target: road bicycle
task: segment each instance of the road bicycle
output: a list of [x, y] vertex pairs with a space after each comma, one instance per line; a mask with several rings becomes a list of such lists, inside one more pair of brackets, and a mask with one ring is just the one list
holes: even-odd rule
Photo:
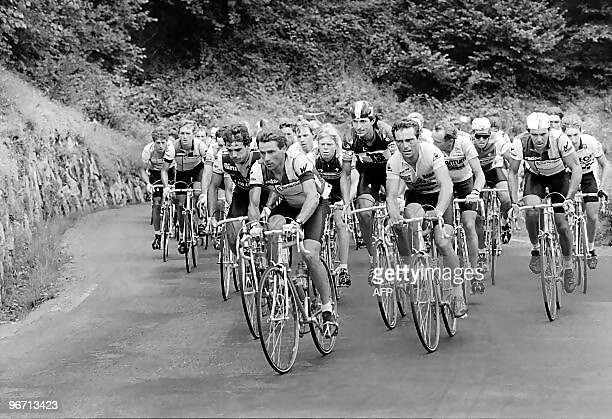
[[[169, 254], [169, 240], [176, 235], [172, 233], [176, 228], [175, 209], [172, 194], [169, 194], [162, 198], [162, 204], [160, 210], [160, 224], [162, 236], [161, 242], [162, 258], [163, 262], [167, 262]], [[164, 189], [163, 185], [157, 184], [153, 184], [153, 189]]]
[[[258, 326], [260, 340], [265, 357], [269, 364], [277, 373], [284, 374], [291, 370], [296, 360], [300, 338], [304, 335], [299, 331], [303, 327], [308, 327], [316, 348], [324, 356], [332, 352], [336, 342], [336, 333], [328, 333], [323, 324], [320, 295], [314, 287], [307, 271], [303, 278], [294, 277], [290, 278], [289, 255], [291, 246], [296, 245], [299, 253], [308, 253], [303, 246], [302, 230], [288, 218], [290, 224], [286, 224], [280, 229], [264, 231], [263, 236], [269, 240], [274, 236], [272, 245], [276, 247], [276, 260], [271, 260], [268, 267], [261, 277], [256, 299]], [[330, 296], [334, 313], [338, 320], [336, 294], [334, 290], [335, 284], [327, 264], [322, 260], [331, 292]]]
[[[180, 193], [186, 195], [186, 200], [182, 210], [182, 223], [180, 223], [178, 241], [179, 247], [182, 243], [185, 247], [184, 251], [185, 263], [187, 273], [191, 273], [191, 267], [196, 267], [197, 265], [198, 244], [197, 223], [195, 213], [194, 194], [200, 191], [192, 188], [192, 184], [185, 183], [187, 182], [177, 181], [172, 191], [175, 195]], [[176, 184], [182, 184], [188, 187], [185, 189], [176, 189]], [[190, 255], [191, 257], [191, 265], [190, 262]]]
[[365, 247], [365, 243], [364, 243], [360, 228], [359, 222], [355, 213], [354, 212], [356, 208], [354, 201], [351, 201], [350, 208], [351, 213], [347, 221], [347, 227], [352, 237], [355, 246], [355, 250], [359, 250], [361, 248]]
[[561, 309], [561, 304], [559, 288], [563, 279], [563, 260], [556, 226], [554, 218], [554, 208], [560, 207], [564, 207], [566, 203], [552, 203], [550, 196], [554, 194], [561, 196], [565, 199], [562, 194], [556, 193], [548, 193], [548, 188], [546, 188], [546, 196], [541, 204], [519, 206], [519, 210], [537, 209], [542, 211], [538, 231], [538, 240], [540, 248], [540, 274], [544, 304], [547, 316], [552, 323], [558, 316], [558, 310]]
[[443, 322], [447, 333], [451, 338], [457, 333], [457, 321], [451, 308], [451, 293], [453, 285], [453, 278], [448, 278], [442, 274], [442, 264], [438, 254], [434, 239], [434, 228], [436, 223], [442, 227], [443, 234], [444, 221], [442, 216], [436, 217], [423, 216], [403, 219], [397, 224], [410, 226], [411, 236], [417, 240], [411, 240], [412, 246], [410, 261], [410, 276], [407, 286], [416, 331], [419, 339], [424, 348], [429, 352], [434, 352], [438, 349], [440, 334], [440, 318]]
[[508, 192], [508, 189], [494, 188], [484, 188], [481, 192], [481, 196], [484, 202], [483, 230], [484, 244], [486, 259], [481, 267], [485, 272], [488, 271], [491, 277], [491, 284], [495, 285], [497, 273], [497, 260], [502, 251], [501, 244], [501, 228], [500, 207], [499, 192]]
[[[459, 259], [459, 266], [462, 272], [464, 273], [472, 267], [470, 262], [465, 229], [461, 220], [461, 212], [460, 203], [466, 203], [468, 204], [473, 203], [478, 204], [478, 210], [481, 216], [484, 212], [484, 204], [482, 199], [471, 201], [464, 199], [455, 198], [453, 201], [453, 210], [454, 232], [453, 247]], [[479, 287], [484, 290], [482, 281], [478, 282], [471, 280], [464, 280], [462, 283], [462, 288], [466, 304], [469, 303], [468, 294], [474, 294], [475, 290]]]
[[375, 265], [381, 274], [380, 277], [373, 280], [373, 284], [376, 288], [374, 294], [377, 299], [379, 310], [385, 325], [390, 330], [396, 328], [398, 309], [402, 317], [406, 316], [407, 300], [407, 294], [405, 285], [396, 281], [393, 277], [386, 274], [390, 268], [395, 272], [399, 262], [398, 254], [395, 242], [392, 236], [386, 226], [388, 218], [386, 204], [378, 201], [374, 206], [358, 209], [351, 212], [354, 214], [371, 211], [373, 214], [372, 230], [373, 244], [375, 251]]

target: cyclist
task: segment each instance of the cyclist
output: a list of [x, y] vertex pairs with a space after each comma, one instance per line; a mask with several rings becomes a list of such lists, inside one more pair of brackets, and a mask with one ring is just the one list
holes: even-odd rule
[[[505, 160], [510, 161], [510, 145], [499, 132], [494, 133], [491, 128], [491, 124], [488, 118], [483, 117], [481, 118], [475, 118], [472, 122], [472, 140], [477, 152], [480, 163], [484, 173], [486, 183], [493, 188], [504, 189], [508, 189], [508, 185], [507, 178], [502, 168]], [[511, 240], [511, 228], [509, 224], [509, 220], [508, 213], [512, 206], [510, 198], [509, 192], [499, 192], [497, 195], [499, 199], [502, 219], [501, 234], [501, 241], [506, 244]], [[481, 252], [479, 259], [486, 259], [486, 255]], [[481, 228], [478, 229], [479, 236], [481, 236]]]
[[[175, 189], [176, 191], [176, 201], [175, 199], [179, 225], [183, 224], [183, 217], [182, 210], [186, 200], [186, 195], [179, 190], [186, 189], [191, 186], [195, 189], [194, 196], [197, 201], [205, 192], [205, 186], [202, 181], [204, 168], [204, 161], [207, 150], [205, 143], [199, 140], [194, 137], [195, 123], [189, 122], [180, 128], [179, 133], [179, 139], [175, 141], [176, 181]], [[183, 240], [179, 238], [177, 247], [180, 254], [184, 254], [187, 249]], [[204, 225], [198, 224], [198, 235], [204, 235]]]
[[[511, 150], [510, 175], [509, 179], [513, 205], [513, 212], [517, 214], [518, 190], [518, 170], [521, 162], [525, 162], [525, 180], [523, 201], [525, 205], [538, 205], [545, 196], [545, 190], [547, 186], [550, 192], [556, 192], [561, 194], [569, 200], [568, 205], [571, 209], [571, 200], [579, 188], [582, 177], [582, 171], [576, 151], [571, 141], [565, 134], [557, 135], [550, 128], [549, 115], [539, 112], [534, 112], [527, 117], [527, 132], [521, 134], [514, 139]], [[573, 292], [576, 285], [574, 278], [573, 266], [571, 257], [572, 237], [563, 208], [555, 208], [555, 223], [557, 228], [561, 250], [564, 257], [564, 287], [567, 293]], [[540, 218], [540, 210], [527, 210], [525, 218], [526, 227], [532, 247], [529, 268], [534, 274], [540, 274], [540, 252], [538, 240], [538, 229]], [[554, 193], [551, 197], [552, 203], [558, 203], [564, 200]], [[566, 168], [571, 171], [571, 179], [568, 178]]]
[[[353, 157], [356, 157], [356, 169], [359, 174], [359, 181], [357, 191], [357, 207], [362, 208], [372, 206], [374, 202], [380, 199], [381, 188], [385, 185], [386, 177], [386, 162], [396, 150], [389, 125], [377, 119], [374, 114], [373, 108], [368, 101], [356, 101], [352, 108], [353, 126], [348, 138], [343, 142], [343, 169], [341, 180], [344, 184], [342, 191], [344, 203], [350, 202], [351, 169]], [[364, 242], [369, 254], [370, 264], [368, 275], [368, 282], [372, 284], [374, 269], [374, 251], [372, 243], [372, 212], [360, 212], [358, 216], [360, 227]]]
[[[576, 150], [582, 169], [582, 176], [580, 188], [583, 193], [597, 193], [599, 197], [608, 198], [604, 185], [605, 181], [609, 174], [610, 167], [609, 162], [604, 153], [602, 148], [602, 144], [592, 136], [582, 132], [583, 123], [579, 115], [571, 114], [565, 116], [562, 120], [562, 129], [565, 134], [572, 142]], [[587, 264], [590, 269], [595, 269], [597, 265], [597, 259], [594, 241], [597, 224], [599, 206], [598, 197], [585, 197], [584, 202], [586, 217], [587, 235], [588, 239], [589, 255], [587, 259]], [[594, 173], [597, 161], [601, 170], [601, 175], [602, 183], [598, 186]]]
[[169, 134], [165, 129], [160, 127], [153, 130], [151, 135], [152, 141], [145, 146], [142, 152], [142, 161], [144, 165], [140, 170], [141, 177], [146, 182], [147, 190], [152, 195], [153, 205], [153, 215], [154, 237], [152, 244], [153, 251], [161, 248], [161, 204], [163, 193], [162, 189], [154, 189], [153, 184], [160, 181], [164, 187], [169, 187], [169, 179], [174, 179], [175, 173], [174, 163], [175, 152], [173, 142], [168, 140]]
[[[224, 135], [225, 131], [229, 130], [229, 127], [225, 126], [215, 131], [215, 137], [207, 151], [204, 162], [203, 184], [207, 189], [212, 179], [214, 161], [217, 161], [218, 157], [225, 146], [224, 143]], [[225, 172], [223, 176], [223, 181], [218, 187], [224, 190], [226, 206], [228, 210], [232, 198], [233, 184], [230, 176]], [[208, 193], [200, 195], [198, 206], [206, 208], [208, 207], [207, 201]], [[221, 194], [217, 202], [223, 200], [223, 195]], [[216, 216], [220, 215], [217, 211]]]
[[325, 335], [329, 336], [336, 335], [338, 328], [330, 296], [331, 292], [324, 267], [320, 259], [321, 243], [325, 220], [329, 210], [329, 201], [321, 196], [326, 182], [318, 176], [312, 164], [305, 155], [301, 153], [294, 157], [287, 155], [286, 137], [282, 131], [268, 131], [263, 134], [259, 140], [261, 159], [252, 166], [250, 182], [251, 187], [249, 209], [249, 216], [252, 221], [260, 218], [261, 189], [265, 187], [279, 194], [282, 199], [281, 203], [272, 209], [269, 219], [269, 226], [273, 229], [280, 228], [285, 222], [285, 217], [293, 218], [298, 225], [304, 229], [304, 246], [308, 253], [304, 258], [314, 285], [321, 297]]
[[288, 155], [295, 157], [296, 154], [300, 153], [304, 153], [310, 161], [314, 164], [316, 153], [317, 155], [317, 142], [315, 138], [314, 130], [311, 123], [306, 121], [299, 121], [295, 128], [295, 133], [297, 141], [290, 146], [287, 150]]
[[[474, 145], [471, 140], [469, 135], [459, 131], [451, 121], [440, 121], [434, 127], [433, 136], [434, 144], [443, 152], [445, 161], [451, 178], [453, 182], [454, 197], [471, 201], [477, 201], [485, 184], [485, 177]], [[464, 227], [470, 263], [472, 267], [478, 267], [478, 238], [475, 225], [477, 215], [475, 203], [460, 203], [461, 221]], [[474, 292], [484, 293], [484, 282], [475, 280], [470, 283]], [[445, 215], [446, 224], [453, 224], [453, 209], [452, 205], [447, 208]]]
[[[442, 152], [434, 145], [420, 139], [421, 131], [421, 125], [417, 120], [407, 118], [395, 123], [392, 131], [399, 150], [389, 160], [386, 165], [387, 177], [386, 183], [387, 189], [387, 206], [391, 225], [395, 225], [394, 229], [397, 235], [398, 250], [404, 261], [409, 263], [412, 246], [412, 234], [405, 228], [400, 228], [396, 225], [401, 218], [398, 200], [401, 184], [405, 183], [407, 187], [404, 197], [406, 204], [404, 215], [409, 218], [426, 215], [436, 217], [442, 216], [450, 206], [453, 195], [453, 183]], [[459, 266], [458, 256], [452, 247], [451, 241], [443, 235], [442, 226], [436, 223], [434, 234], [434, 240], [446, 268], [454, 273]], [[459, 281], [453, 281], [451, 307], [455, 316], [460, 317], [464, 316], [468, 310]], [[436, 208], [425, 213], [421, 205], [429, 205]]]
[[[332, 205], [338, 202], [343, 202], [342, 197], [346, 195], [342, 191], [343, 185], [340, 180], [342, 173], [341, 138], [338, 132], [331, 124], [327, 123], [322, 125], [317, 134], [316, 139], [318, 143], [318, 152], [316, 155], [314, 164], [317, 171], [321, 176], [331, 187], [329, 202]], [[350, 275], [348, 269], [349, 237], [347, 226], [343, 219], [343, 210], [335, 210], [333, 217], [337, 238], [338, 254], [340, 262], [338, 267], [334, 274], [338, 276], [339, 284], [342, 286], [350, 287], [351, 283]], [[349, 203], [343, 207], [350, 207], [350, 201]]]
[[[217, 210], [216, 199], [218, 195], [218, 190], [226, 175], [230, 177], [235, 186], [227, 216], [229, 218], [244, 216], [248, 214], [251, 168], [260, 158], [259, 151], [254, 151], [249, 148], [252, 140], [248, 131], [244, 125], [238, 123], [223, 131], [225, 149], [220, 153], [213, 165], [211, 182], [208, 191], [208, 209], [211, 227], [216, 228], [218, 224], [215, 214]], [[232, 251], [235, 252], [236, 237], [241, 225], [239, 221], [226, 230]], [[261, 195], [262, 203], [267, 201], [269, 194], [265, 190]], [[263, 210], [263, 205], [258, 209]]]

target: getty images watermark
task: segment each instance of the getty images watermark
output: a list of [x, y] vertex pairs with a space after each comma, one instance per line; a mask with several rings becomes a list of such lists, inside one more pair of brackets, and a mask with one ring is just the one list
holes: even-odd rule
[[484, 274], [481, 268], [458, 268], [452, 269], [444, 267], [431, 267], [414, 269], [407, 265], [396, 265], [396, 268], [374, 268], [372, 284], [383, 286], [374, 291], [374, 295], [378, 295], [391, 292], [391, 289], [386, 290], [385, 285], [389, 285], [395, 283], [408, 283], [413, 285], [421, 278], [426, 278], [430, 276], [439, 277], [442, 282], [452, 281], [453, 285], [460, 285], [465, 282], [478, 281], [484, 280]]

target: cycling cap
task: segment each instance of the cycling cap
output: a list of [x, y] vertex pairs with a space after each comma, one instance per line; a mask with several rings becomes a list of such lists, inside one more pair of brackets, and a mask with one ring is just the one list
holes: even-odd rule
[[545, 129], [543, 128], [550, 129], [550, 119], [548, 114], [540, 112], [532, 112], [527, 118], [527, 127], [529, 130], [540, 129]]
[[476, 118], [472, 121], [471, 128], [472, 126], [472, 131], [476, 134], [490, 134], [491, 124], [488, 118], [484, 117], [480, 117], [482, 118]]
[[356, 101], [351, 112], [354, 119], [369, 118], [373, 118], [374, 114], [372, 105], [366, 101]]

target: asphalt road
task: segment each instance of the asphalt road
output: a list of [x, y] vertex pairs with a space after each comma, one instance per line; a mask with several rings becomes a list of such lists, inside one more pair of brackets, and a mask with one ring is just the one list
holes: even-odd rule
[[[460, 320], [456, 337], [449, 338], [443, 333], [438, 351], [428, 355], [419, 342], [411, 318], [402, 319], [396, 330], [388, 331], [381, 320], [371, 288], [365, 283], [366, 251], [351, 252], [351, 268], [354, 284], [340, 304], [340, 334], [333, 354], [321, 358], [308, 334], [303, 338], [294, 371], [282, 377], [273, 372], [265, 360], [259, 343], [252, 339], [244, 321], [239, 294], [233, 294], [228, 302], [222, 300], [213, 250], [200, 253], [199, 266], [189, 275], [174, 246], [169, 263], [161, 263], [161, 254], [150, 249], [149, 207], [144, 205], [95, 213], [78, 222], [66, 237], [67, 250], [74, 256], [64, 275], [73, 278], [59, 298], [46, 303], [20, 324], [0, 326], [0, 416], [272, 416], [561, 417], [609, 417], [612, 405], [612, 257], [601, 257], [597, 271], [591, 271], [589, 294], [564, 295], [559, 320], [549, 323], [544, 310], [539, 281], [529, 273], [526, 243], [516, 241], [507, 246], [500, 261], [500, 276], [497, 285], [487, 287], [486, 295], [473, 298], [469, 318]], [[59, 412], [17, 412], [9, 410], [9, 400], [58, 400]]]

